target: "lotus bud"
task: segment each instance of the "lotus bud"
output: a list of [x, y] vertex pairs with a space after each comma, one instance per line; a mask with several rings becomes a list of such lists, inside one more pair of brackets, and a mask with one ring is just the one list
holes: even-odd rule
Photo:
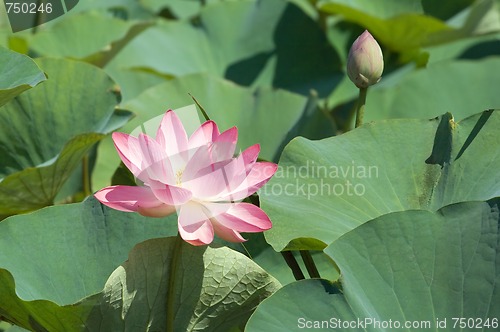
[[355, 85], [359, 88], [366, 88], [379, 82], [384, 68], [383, 55], [380, 46], [370, 33], [366, 29], [354, 42], [348, 54], [347, 69], [348, 76]]

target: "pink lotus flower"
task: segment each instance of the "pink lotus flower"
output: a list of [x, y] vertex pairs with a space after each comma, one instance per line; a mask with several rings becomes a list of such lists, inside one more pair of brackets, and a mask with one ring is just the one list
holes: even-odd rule
[[222, 239], [233, 242], [241, 242], [246, 241], [239, 232], [260, 232], [271, 228], [272, 224], [266, 213], [257, 206], [239, 201], [254, 193], [276, 173], [277, 165], [269, 162], [256, 162], [261, 147], [257, 144], [246, 149], [238, 157], [234, 157], [237, 140], [237, 127], [232, 127], [221, 134], [213, 121], [206, 121], [188, 138], [181, 121], [173, 111], [169, 110], [164, 116], [155, 138], [142, 133], [137, 137], [122, 133], [113, 133], [114, 143], [122, 161], [140, 182], [141, 186], [126, 186], [120, 185], [103, 188], [94, 195], [103, 204], [120, 211], [137, 212], [144, 216], [160, 217], [169, 215], [177, 211], [179, 233], [184, 240], [194, 245], [202, 245], [212, 243], [215, 233]]

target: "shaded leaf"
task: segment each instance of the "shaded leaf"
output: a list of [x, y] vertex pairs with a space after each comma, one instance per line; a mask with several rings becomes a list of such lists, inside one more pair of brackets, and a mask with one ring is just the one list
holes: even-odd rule
[[[319, 25], [296, 5], [279, 0], [266, 1], [235, 1], [216, 3], [204, 7], [195, 21], [160, 22], [137, 37], [110, 63], [110, 72], [121, 71], [125, 68], [151, 68], [160, 73], [178, 77], [189, 74], [205, 72], [229, 79], [243, 85], [270, 85], [308, 95], [311, 89], [317, 90], [320, 96], [327, 96], [343, 75], [338, 65], [339, 59], [327, 40]], [[289, 35], [294, 35], [294, 42], [290, 42]]]
[[2, 179], [0, 183], [0, 213], [4, 215], [10, 215], [33, 210], [52, 204], [54, 199], [64, 183], [71, 175], [72, 171], [80, 164], [82, 159], [88, 152], [91, 147], [105, 136], [102, 134], [82, 134], [69, 141], [55, 158], [43, 164], [36, 167], [29, 167], [17, 172], [11, 174]]

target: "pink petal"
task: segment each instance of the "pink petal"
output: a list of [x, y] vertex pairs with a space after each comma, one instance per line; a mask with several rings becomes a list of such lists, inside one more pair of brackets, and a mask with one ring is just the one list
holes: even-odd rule
[[164, 204], [158, 200], [151, 190], [147, 187], [139, 186], [112, 186], [101, 189], [93, 195], [103, 204], [114, 209], [127, 212], [138, 212], [143, 215], [148, 216], [160, 217], [169, 215], [176, 211], [174, 206]]
[[250, 166], [254, 164], [256, 161], [258, 157], [258, 155], [260, 151], [260, 144], [256, 144], [249, 147], [241, 153], [243, 159], [246, 165]]
[[[183, 182], [188, 181], [196, 177], [198, 172], [202, 169], [207, 169], [205, 168], [213, 166], [214, 161], [208, 145], [204, 145], [206, 146], [201, 146], [197, 148], [195, 153], [192, 156], [187, 163], [182, 175]], [[211, 168], [208, 170], [211, 171]]]
[[125, 165], [134, 175], [134, 176], [138, 177], [142, 170], [141, 166], [142, 162], [142, 153], [141, 148], [139, 142], [137, 138], [127, 134], [118, 132], [113, 132], [112, 137], [116, 149], [121, 159]]
[[207, 210], [201, 204], [193, 202], [189, 202], [181, 206], [178, 219], [179, 233], [185, 241], [194, 245], [203, 245], [211, 243], [214, 237], [214, 230], [207, 214]]
[[[160, 181], [161, 182], [169, 184], [175, 184], [175, 177], [168, 157], [160, 144], [150, 137], [141, 133], [138, 138], [143, 158], [141, 168], [143, 171], [140, 175], [147, 172], [147, 178]], [[143, 182], [149, 182], [148, 180]]]
[[229, 242], [234, 242], [238, 243], [248, 241], [242, 237], [238, 232], [224, 226], [216, 222], [213, 222], [212, 225], [217, 236], [222, 239]]
[[192, 195], [191, 191], [187, 189], [177, 186], [173, 185], [169, 185], [158, 181], [150, 180], [149, 185], [152, 191], [157, 198], [157, 199], [166, 204], [171, 205], [178, 206], [183, 204], [187, 202], [191, 199]]
[[222, 162], [226, 160], [232, 160], [237, 141], [237, 128], [234, 127], [220, 134], [213, 142], [207, 142], [207, 144], [194, 149], [190, 150], [190, 158], [186, 166], [184, 173], [188, 179], [192, 179], [197, 172], [215, 163]]
[[[210, 162], [210, 158], [201, 153], [207, 150], [200, 147], [200, 153], [195, 154], [188, 164], [183, 174], [183, 186], [192, 191], [195, 198], [206, 200], [217, 200], [217, 197], [233, 191], [239, 186], [246, 176], [246, 166], [242, 157], [234, 158], [227, 160], [210, 164], [206, 166], [205, 165]], [[197, 170], [197, 167], [204, 167], [205, 167]]]
[[232, 176], [231, 179], [233, 189], [234, 188], [238, 187], [246, 178], [250, 172], [257, 159], [260, 148], [260, 144], [256, 144], [251, 146], [245, 150], [236, 158], [237, 162], [233, 164], [234, 168], [231, 172]]
[[182, 123], [174, 111], [168, 110], [164, 116], [158, 129], [156, 137], [156, 141], [164, 148], [168, 156], [174, 156], [180, 154], [184, 154], [188, 149], [188, 140], [187, 135]]
[[154, 207], [144, 208], [140, 206], [138, 208], [138, 213], [144, 216], [149, 217], [157, 217], [155, 218], [164, 217], [170, 215], [176, 212], [176, 208], [177, 207], [164, 204], [161, 205], [156, 207]]
[[[204, 206], [211, 212], [211, 219], [215, 224], [215, 222], [228, 229], [231, 229], [238, 232], [261, 232], [270, 229], [272, 226], [270, 219], [264, 211], [255, 205], [248, 203], [204, 203]], [[216, 228], [216, 234], [218, 235]]]
[[229, 166], [234, 166], [232, 170], [227, 172], [230, 173], [230, 183], [227, 187], [226, 194], [232, 192], [242, 184], [246, 179], [257, 159], [260, 151], [260, 144], [256, 144], [251, 146], [245, 150], [236, 158], [236, 162]]
[[188, 181], [215, 170], [215, 165], [218, 163], [222, 163], [218, 166], [229, 163], [233, 158], [234, 151], [237, 140], [237, 129], [233, 127], [220, 135], [213, 143], [196, 148], [195, 152], [190, 152], [192, 155], [187, 163], [183, 173], [183, 179]]
[[208, 198], [215, 197], [221, 192], [227, 191], [228, 189], [229, 182], [227, 178], [228, 176], [225, 171], [224, 167], [209, 172], [204, 175], [197, 177], [188, 181], [183, 181], [183, 187], [187, 188], [192, 192], [194, 197], [204, 200]]
[[238, 138], [238, 131], [236, 127], [232, 127], [219, 135], [213, 142], [211, 150], [213, 156], [214, 162], [220, 161], [233, 158]]
[[261, 147], [257, 144], [248, 148], [244, 151], [236, 158], [232, 158], [224, 161], [214, 162], [212, 156], [210, 148], [206, 147], [200, 147], [187, 164], [183, 174], [183, 184], [193, 192], [195, 197], [208, 199], [214, 196], [224, 196], [238, 188], [245, 179], [252, 166], [257, 158], [260, 148]]
[[275, 173], [277, 169], [278, 165], [273, 163], [267, 162], [256, 162], [252, 167], [250, 171], [243, 181], [239, 185], [238, 187], [230, 192], [225, 193], [218, 198], [228, 200], [235, 201], [243, 199], [253, 194], [265, 184]]
[[189, 144], [189, 149], [194, 149], [201, 146], [206, 145], [213, 142], [220, 134], [216, 123], [210, 120], [204, 123], [193, 133], [189, 139], [188, 146]]

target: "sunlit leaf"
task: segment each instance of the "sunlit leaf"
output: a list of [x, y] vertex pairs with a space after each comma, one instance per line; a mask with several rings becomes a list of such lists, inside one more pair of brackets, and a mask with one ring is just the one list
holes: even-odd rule
[[46, 80], [46, 76], [32, 59], [26, 56], [6, 49], [0, 46], [0, 107], [22, 92], [27, 90]]
[[31, 210], [51, 204], [61, 187], [79, 164], [82, 158], [90, 148], [106, 134], [124, 124], [130, 117], [130, 112], [114, 111], [119, 98], [113, 91], [114, 83], [106, 74], [97, 68], [80, 62], [66, 60], [42, 59], [37, 61], [50, 78], [44, 84], [24, 93], [4, 106], [0, 113], [0, 150], [2, 157], [0, 164], [0, 176], [3, 180], [0, 184], [0, 214], [12, 214]]
[[273, 221], [273, 228], [265, 233], [266, 239], [277, 250], [288, 249], [323, 249], [326, 245], [365, 222], [391, 212], [419, 209], [433, 211], [452, 203], [471, 200], [484, 200], [499, 196], [500, 171], [491, 165], [500, 164], [500, 157], [498, 153], [500, 117], [500, 111], [487, 111], [455, 123], [450, 114], [430, 120], [389, 120], [366, 124], [346, 134], [318, 141], [297, 138], [291, 141], [282, 154], [277, 172], [268, 184], [259, 191], [261, 205]]

